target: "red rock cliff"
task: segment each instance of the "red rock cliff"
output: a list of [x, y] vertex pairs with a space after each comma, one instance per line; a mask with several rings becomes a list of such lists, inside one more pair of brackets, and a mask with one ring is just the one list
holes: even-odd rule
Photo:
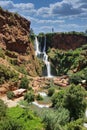
[[87, 37], [82, 35], [70, 34], [57, 34], [53, 36], [52, 41], [52, 47], [60, 49], [69, 50], [69, 49], [73, 49], [73, 50], [83, 45], [83, 44], [87, 44]]
[[[22, 71], [26, 71], [26, 73], [30, 76], [34, 76], [41, 75], [42, 73], [42, 69], [41, 64], [37, 58], [35, 56], [33, 44], [30, 41], [30, 36], [29, 38], [30, 30], [30, 21], [29, 21], [22, 17], [17, 14], [11, 13], [0, 8], [0, 49], [1, 47], [4, 52], [5, 56], [6, 59], [3, 59], [3, 61], [9, 59], [7, 62], [9, 65], [8, 61], [9, 62], [15, 66], [16, 64], [16, 68], [18, 67], [17, 71], [19, 71], [19, 67]], [[17, 61], [14, 63], [12, 62]], [[0, 64], [2, 64], [1, 61]]]
[[30, 21], [29, 21], [22, 17], [17, 14], [14, 14], [7, 11], [5, 11], [1, 9], [0, 10], [0, 46], [1, 46], [5, 49], [18, 52], [21, 53], [25, 53], [27, 49], [27, 48], [29, 45], [29, 33], [30, 25]]
[[[47, 45], [46, 43], [47, 46], [46, 46], [48, 50], [49, 47], [52, 48], [66, 50], [73, 49], [73, 50], [77, 48], [83, 46], [81, 45], [87, 44], [87, 36], [84, 35], [79, 33], [78, 34], [74, 33], [76, 34], [70, 33], [71, 34], [67, 33], [68, 34], [62, 33], [50, 33], [46, 34], [46, 41]], [[43, 49], [44, 43], [44, 36], [38, 36], [38, 38], [41, 44], [41, 45]]]

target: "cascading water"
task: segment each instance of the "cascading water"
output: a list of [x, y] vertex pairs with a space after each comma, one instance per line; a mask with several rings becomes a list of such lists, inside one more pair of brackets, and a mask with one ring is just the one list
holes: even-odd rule
[[37, 39], [37, 37], [35, 37], [35, 55], [37, 56], [41, 54], [39, 47], [39, 43]]
[[52, 77], [51, 73], [51, 69], [50, 62], [48, 60], [48, 55], [46, 53], [46, 37], [45, 35], [44, 42], [43, 52], [40, 51], [39, 43], [37, 37], [35, 37], [35, 55], [39, 57], [41, 56], [39, 55], [43, 55], [42, 59], [46, 65], [47, 69], [47, 77]]

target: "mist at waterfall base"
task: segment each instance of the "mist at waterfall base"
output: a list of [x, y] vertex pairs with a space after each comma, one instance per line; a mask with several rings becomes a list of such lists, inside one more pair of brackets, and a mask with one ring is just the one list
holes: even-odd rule
[[43, 50], [41, 52], [41, 47], [39, 42], [36, 36], [35, 39], [35, 43], [34, 41], [35, 45], [35, 55], [39, 58], [41, 58], [44, 62], [46, 66], [46, 75], [43, 75], [48, 77], [51, 78], [54, 76], [51, 74], [51, 66], [49, 61], [48, 60], [48, 55], [46, 53], [46, 35], [44, 38], [44, 43]]

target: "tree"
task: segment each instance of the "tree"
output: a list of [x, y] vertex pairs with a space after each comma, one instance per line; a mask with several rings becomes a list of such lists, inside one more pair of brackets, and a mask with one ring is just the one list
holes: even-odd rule
[[70, 123], [66, 124], [65, 128], [64, 126], [65, 129], [63, 130], [86, 130], [87, 128], [86, 129], [83, 125], [83, 119], [78, 119], [75, 121], [71, 121]]
[[64, 97], [64, 107], [69, 110], [70, 114], [71, 121], [73, 118], [74, 120], [80, 118], [82, 118], [84, 116], [86, 108], [86, 100], [85, 99], [86, 93], [84, 88], [78, 85], [77, 86], [73, 85], [71, 85], [66, 91], [66, 95]]
[[13, 117], [9, 118], [8, 118], [3, 121], [0, 121], [0, 130], [24, 130], [23, 125], [18, 121], [14, 119], [11, 118]]
[[27, 89], [28, 87], [29, 81], [26, 76], [22, 78], [20, 84], [20, 88], [24, 88]]
[[34, 101], [35, 95], [31, 92], [27, 92], [24, 96], [24, 100], [25, 100], [29, 103], [33, 101]]
[[53, 95], [52, 99], [53, 105], [57, 110], [59, 107], [63, 107], [68, 110], [69, 110], [70, 114], [70, 120], [75, 120], [79, 118], [83, 118], [84, 114], [85, 114], [86, 106], [86, 102], [85, 95], [86, 97], [86, 92], [84, 88], [78, 85], [77, 86], [73, 85], [72, 85], [65, 90], [63, 90]]
[[65, 91], [63, 90], [59, 91], [61, 92], [55, 93], [52, 97], [52, 106], [57, 108], [58, 110], [59, 107], [63, 107], [64, 103], [64, 99]]
[[15, 95], [14, 94], [12, 91], [8, 91], [7, 94], [8, 99], [13, 99]]
[[35, 34], [34, 33], [34, 32], [32, 28], [30, 30], [30, 36]]
[[86, 35], [87, 33], [87, 28], [85, 31]]
[[60, 108], [62, 109], [58, 109], [57, 111], [49, 110], [48, 112], [48, 110], [43, 113], [43, 122], [44, 122], [46, 126], [46, 130], [58, 130], [62, 129], [62, 128], [65, 124], [69, 122], [69, 111], [67, 109], [63, 108]]
[[52, 96], [54, 94], [55, 90], [52, 86], [51, 88], [48, 89], [48, 96]]
[[2, 120], [5, 116], [6, 118], [6, 114], [7, 108], [6, 104], [4, 104], [4, 103], [0, 98], [0, 120]]

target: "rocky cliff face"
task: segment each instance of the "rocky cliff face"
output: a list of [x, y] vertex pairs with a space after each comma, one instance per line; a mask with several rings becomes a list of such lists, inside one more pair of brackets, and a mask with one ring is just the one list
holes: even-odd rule
[[21, 53], [25, 53], [29, 44], [29, 35], [30, 21], [28, 21], [24, 18], [23, 18], [17, 14], [10, 13], [1, 9], [0, 10], [0, 46], [1, 44], [3, 48], [6, 49], [13, 51], [15, 51]]
[[[74, 33], [76, 34], [71, 33], [73, 34], [69, 34], [59, 33], [61, 34], [57, 33], [48, 33], [50, 34], [46, 34], [46, 42], [47, 46], [46, 46], [48, 50], [49, 47], [52, 48], [66, 50], [72, 49], [73, 50], [77, 48], [83, 46], [81, 45], [87, 44], [87, 36], [85, 36], [82, 34], [78, 34]], [[41, 45], [43, 49], [44, 40], [44, 36], [38, 36], [38, 38], [41, 44]]]
[[87, 44], [87, 37], [82, 35], [72, 34], [65, 34], [67, 35], [63, 34], [59, 34], [61, 35], [55, 34], [57, 35], [54, 35], [52, 39], [52, 43], [51, 46], [55, 48], [66, 50], [73, 49], [73, 50], [77, 48], [83, 46], [81, 45]]
[[33, 44], [29, 41], [31, 41], [29, 36], [30, 32], [30, 21], [29, 21], [22, 17], [17, 14], [11, 13], [0, 8], [0, 48], [2, 48], [2, 50], [3, 50], [5, 54], [5, 58], [7, 58], [12, 64], [17, 65], [17, 67], [21, 68], [22, 65], [22, 67], [23, 72], [25, 69], [26, 71], [30, 76], [34, 76], [41, 75], [41, 65], [39, 63], [38, 59], [36, 58], [35, 57]]

